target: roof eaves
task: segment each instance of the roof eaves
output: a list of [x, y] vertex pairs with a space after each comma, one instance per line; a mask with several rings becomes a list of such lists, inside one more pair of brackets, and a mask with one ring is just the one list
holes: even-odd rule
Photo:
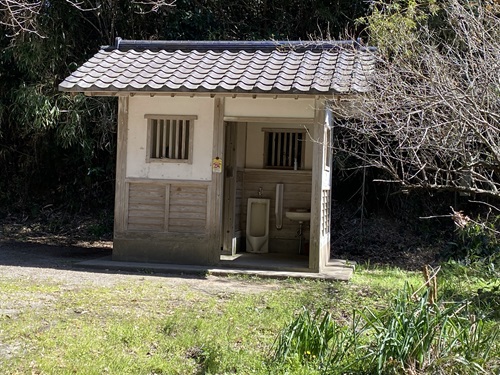
[[271, 89], [266, 90], [255, 87], [250, 90], [243, 89], [238, 87], [231, 89], [225, 89], [221, 87], [217, 87], [209, 90], [201, 86], [195, 89], [190, 89], [184, 86], [175, 89], [168, 87], [143, 87], [143, 88], [128, 86], [121, 87], [121, 85], [117, 86], [101, 87], [94, 85], [83, 87], [79, 85], [75, 85], [71, 87], [61, 84], [59, 86], [59, 91], [66, 92], [110, 92], [147, 93], [151, 92], [160, 93], [207, 94], [236, 94], [259, 95], [263, 94], [276, 95], [303, 95], [307, 96], [314, 95], [327, 95], [345, 93], [342, 91], [338, 91], [330, 89], [324, 89], [324, 90], [312, 88], [308, 90], [302, 90], [292, 87], [287, 90], [281, 90], [275, 87]]

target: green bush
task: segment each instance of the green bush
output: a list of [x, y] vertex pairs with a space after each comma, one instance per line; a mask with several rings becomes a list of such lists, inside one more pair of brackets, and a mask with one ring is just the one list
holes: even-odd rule
[[498, 266], [500, 258], [498, 254], [483, 258], [459, 260], [450, 260], [443, 265], [442, 270], [444, 277], [441, 278], [440, 287], [444, 297], [450, 300], [457, 301], [468, 300], [468, 308], [470, 312], [484, 318], [496, 319], [500, 319], [500, 269]]

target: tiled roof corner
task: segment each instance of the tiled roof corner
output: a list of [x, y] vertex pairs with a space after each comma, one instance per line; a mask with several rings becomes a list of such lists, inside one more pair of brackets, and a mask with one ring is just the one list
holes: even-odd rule
[[104, 47], [62, 82], [59, 86], [60, 91], [91, 92], [142, 92], [221, 92], [287, 94], [332, 94], [363, 93], [369, 89], [369, 79], [374, 70], [375, 60], [373, 49], [360, 47], [356, 42], [321, 42], [309, 43], [297, 41], [285, 42], [243, 42], [231, 41], [227, 42], [147, 41], [124, 41], [118, 39], [114, 46]]

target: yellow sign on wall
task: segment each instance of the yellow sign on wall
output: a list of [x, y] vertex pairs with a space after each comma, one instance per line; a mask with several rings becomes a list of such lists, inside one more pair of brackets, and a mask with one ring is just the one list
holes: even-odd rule
[[222, 159], [221, 159], [218, 157], [217, 157], [212, 160], [212, 172], [215, 173], [222, 173]]

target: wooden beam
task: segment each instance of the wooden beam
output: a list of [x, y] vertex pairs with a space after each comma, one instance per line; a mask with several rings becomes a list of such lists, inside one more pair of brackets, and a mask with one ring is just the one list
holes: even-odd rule
[[171, 115], [165, 114], [167, 115], [155, 114], [145, 114], [144, 117], [146, 119], [154, 119], [175, 120], [197, 120], [199, 116], [195, 115]]
[[[224, 169], [221, 173], [212, 173], [212, 183], [211, 185], [207, 223], [208, 230], [210, 235], [210, 239], [208, 249], [208, 260], [210, 264], [217, 264], [220, 259], [220, 248], [222, 244], [222, 224], [223, 188], [223, 183]], [[224, 111], [224, 98], [216, 97], [214, 100], [213, 142], [212, 159], [218, 157], [224, 161]]]
[[309, 263], [309, 269], [313, 272], [320, 272], [325, 265], [323, 262], [323, 256], [321, 246], [321, 214], [323, 166], [323, 134], [324, 118], [325, 114], [324, 109], [324, 102], [321, 100], [315, 100], [315, 118], [313, 131], [312, 133], [314, 138], [313, 143], [312, 177], [311, 200], [310, 242]]
[[200, 186], [210, 185], [211, 183], [210, 181], [200, 180], [196, 180], [174, 179], [156, 179], [144, 178], [132, 177], [128, 177], [124, 180], [127, 182], [139, 183], [156, 184], [175, 183], [187, 185], [202, 185]]
[[315, 119], [313, 118], [307, 118], [285, 117], [268, 117], [254, 116], [256, 117], [250, 116], [224, 116], [224, 121], [231, 122], [236, 122], [259, 123], [269, 123], [292, 124], [302, 124], [306, 125], [313, 124]]
[[126, 231], [127, 199], [127, 189], [128, 185], [125, 181], [126, 177], [126, 172], [127, 146], [128, 136], [127, 132], [128, 126], [129, 98], [120, 96], [118, 106], [117, 140], [116, 172], [115, 195], [114, 233]]

